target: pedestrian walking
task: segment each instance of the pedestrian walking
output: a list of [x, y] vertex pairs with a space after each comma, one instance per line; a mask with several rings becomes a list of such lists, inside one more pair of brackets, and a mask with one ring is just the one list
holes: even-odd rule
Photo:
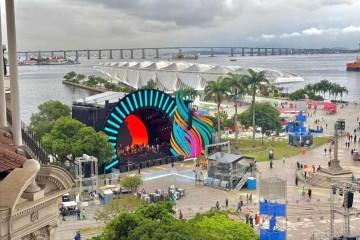
[[328, 125], [326, 122], [326, 127], [327, 129]]
[[183, 214], [181, 208], [179, 211], [179, 219], [183, 219]]
[[239, 201], [237, 205], [237, 210], [235, 210], [241, 212], [241, 202]]
[[65, 222], [65, 217], [66, 213], [65, 208], [62, 208], [61, 213], [63, 222], [64, 220]]
[[305, 187], [303, 185], [301, 192], [302, 192], [302, 196], [305, 196], [305, 191], [306, 193]]
[[86, 219], [87, 212], [86, 211], [84, 207], [82, 210], [82, 219]]
[[270, 168], [274, 167], [273, 166], [273, 163], [271, 159], [270, 164]]
[[296, 175], [295, 180], [295, 185], [298, 186], [298, 177]]
[[81, 220], [81, 213], [80, 208], [77, 208], [76, 212], [77, 216], [77, 220]]
[[328, 163], [328, 167], [332, 166], [331, 165], [331, 161], [329, 159]]
[[312, 193], [312, 191], [309, 187], [308, 192], [308, 196], [310, 200]]
[[249, 222], [252, 228], [254, 227], [253, 217], [250, 215], [249, 220]]
[[218, 201], [217, 201], [215, 205], [217, 210], [219, 210], [220, 205]]
[[356, 143], [357, 137], [355, 134], [354, 139], [354, 143]]
[[304, 173], [304, 177], [306, 181], [307, 174], [306, 170]]
[[141, 168], [139, 166], [138, 171], [139, 176], [141, 173]]
[[243, 197], [244, 196], [240, 195], [239, 200], [242, 207], [243, 205]]
[[350, 143], [353, 139], [353, 135], [351, 135], [350, 138]]
[[324, 148], [324, 152], [326, 156], [327, 150], [327, 148]]
[[249, 222], [249, 213], [247, 213], [245, 219], [246, 217], [246, 224], [250, 223]]
[[355, 181], [355, 177], [354, 174], [352, 174], [351, 179], [352, 183], [356, 182]]
[[81, 240], [81, 236], [80, 231], [77, 231], [77, 232], [74, 238], [76, 240]]
[[247, 194], [247, 205], [249, 202], [249, 194]]
[[252, 203], [252, 194], [250, 194], [249, 198], [249, 202]]
[[256, 216], [255, 219], [255, 223], [257, 226], [260, 222], [260, 215], [254, 215]]
[[226, 209], [228, 206], [228, 199], [226, 199], [225, 203]]

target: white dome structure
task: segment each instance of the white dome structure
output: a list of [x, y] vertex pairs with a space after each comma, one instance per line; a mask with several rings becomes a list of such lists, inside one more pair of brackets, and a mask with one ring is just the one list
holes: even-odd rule
[[[230, 72], [240, 74], [247, 74], [247, 68], [242, 68], [239, 66], [227, 66], [215, 65], [199, 64], [184, 62], [175, 62], [161, 61], [157, 62], [146, 61], [142, 62], [125, 62], [113, 63], [111, 62], [101, 63], [93, 68], [122, 83], [130, 86], [134, 88], [139, 88], [147, 84], [151, 79], [155, 81], [159, 89], [168, 92], [173, 92], [183, 88], [194, 88], [195, 90], [202, 91], [206, 87], [206, 83], [216, 79], [220, 76], [225, 76]], [[253, 68], [256, 71], [265, 71], [270, 84], [281, 84], [297, 82], [301, 82], [305, 80], [297, 75], [290, 73], [267, 69]]]

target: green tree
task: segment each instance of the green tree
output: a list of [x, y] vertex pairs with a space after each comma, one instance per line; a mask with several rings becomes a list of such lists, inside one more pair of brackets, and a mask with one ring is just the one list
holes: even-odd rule
[[174, 92], [175, 97], [181, 90], [183, 95], [184, 98], [191, 97], [191, 100], [194, 100], [198, 95], [199, 97], [199, 92], [193, 88], [185, 88]]
[[51, 130], [56, 120], [62, 117], [66, 116], [70, 116], [71, 112], [71, 111], [70, 107], [65, 104], [61, 103], [60, 101], [50, 100], [39, 105], [38, 108], [39, 112], [37, 113], [33, 113], [30, 119], [30, 123], [29, 128], [34, 132], [36, 136], [40, 138], [46, 134], [46, 133], [50, 133]]
[[77, 75], [76, 72], [72, 71], [71, 71], [67, 73], [63, 78], [69, 81], [74, 79], [76, 76]]
[[100, 221], [106, 223], [115, 217], [122, 213], [127, 212], [133, 212], [146, 203], [144, 200], [137, 197], [133, 195], [124, 195], [120, 197], [122, 198], [118, 198], [112, 201], [107, 205], [104, 207], [96, 211], [94, 216], [95, 220]]
[[[230, 89], [226, 82], [222, 76], [220, 76], [214, 81], [209, 81], [206, 86], [204, 92], [205, 90], [205, 99], [208, 100], [213, 99], [217, 105], [217, 112], [219, 113], [220, 111], [220, 105], [223, 100], [227, 97], [230, 91]], [[218, 136], [220, 142], [221, 140], [220, 119], [220, 114], [218, 114], [217, 113], [218, 123]]]
[[85, 84], [89, 86], [96, 86], [98, 83], [97, 79], [94, 75], [90, 75], [90, 77], [89, 75], [86, 82], [85, 80]]
[[[263, 143], [263, 137], [265, 133], [273, 131], [280, 131], [282, 126], [281, 127], [280, 115], [279, 111], [274, 107], [271, 106], [267, 104], [256, 104], [255, 106], [256, 110], [255, 119], [255, 128], [259, 127], [261, 128], [262, 138], [262, 145]], [[240, 122], [247, 127], [248, 127], [252, 124], [253, 120], [253, 114], [252, 116], [253, 111], [252, 107], [248, 109], [239, 115]]]
[[111, 161], [113, 153], [113, 148], [103, 132], [96, 132], [93, 128], [89, 127], [77, 120], [73, 119], [70, 117], [61, 117], [55, 122], [51, 131], [43, 136], [42, 140], [44, 145], [50, 154], [54, 155], [58, 162], [62, 164], [67, 160], [75, 161], [75, 157], [79, 157], [85, 154], [96, 157], [100, 161]]
[[[245, 94], [247, 85], [246, 80], [243, 75], [236, 74], [232, 73], [228, 73], [226, 77], [225, 78], [229, 87], [234, 98], [235, 104], [235, 116], [237, 116], [237, 100], [238, 94]], [[235, 134], [235, 148], [239, 147], [238, 146], [238, 131], [236, 117], [234, 122]]]
[[156, 89], [158, 86], [157, 82], [155, 81], [157, 80], [151, 79], [147, 82], [148, 83], [141, 88], [144, 89]]
[[342, 102], [342, 98], [344, 93], [348, 94], [348, 91], [346, 87], [342, 86], [341, 87], [339, 91], [339, 92], [341, 99]]
[[76, 77], [75, 81], [78, 83], [86, 78], [87, 77], [83, 74], [77, 74]]
[[259, 239], [253, 228], [248, 224], [234, 220], [228, 217], [228, 213], [223, 211], [216, 211], [212, 210], [204, 214], [197, 214], [192, 220], [183, 220], [175, 219], [173, 215], [173, 206], [167, 202], [160, 202], [156, 204], [145, 204], [133, 213], [122, 213], [109, 222], [106, 226], [103, 233], [92, 240], [137, 240], [141, 239], [182, 240], [202, 240], [206, 239], [213, 240], [226, 240], [231, 239], [235, 240], [250, 239], [255, 240]]
[[121, 185], [126, 188], [129, 188], [131, 191], [132, 192], [138, 189], [139, 186], [142, 185], [143, 182], [141, 177], [140, 175], [136, 175], [132, 174], [134, 175], [128, 175], [124, 177], [121, 181]]
[[264, 83], [268, 84], [269, 82], [266, 77], [265, 72], [266, 71], [262, 71], [258, 72], [252, 69], [248, 69], [248, 75], [246, 75], [244, 76], [245, 80], [250, 87], [252, 96], [252, 104], [253, 114], [252, 112], [253, 118], [253, 147], [255, 147], [255, 130], [256, 132], [255, 123], [255, 97], [257, 90], [261, 90], [261, 89], [265, 88], [265, 87]]

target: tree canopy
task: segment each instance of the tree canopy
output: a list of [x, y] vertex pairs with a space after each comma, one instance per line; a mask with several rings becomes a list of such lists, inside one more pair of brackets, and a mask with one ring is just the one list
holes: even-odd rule
[[[214, 81], [209, 81], [206, 86], [204, 90], [205, 92], [205, 99], [208, 100], [213, 99], [217, 105], [217, 109], [219, 113], [220, 111], [220, 105], [222, 101], [226, 99], [230, 92], [230, 88], [229, 86], [222, 76], [220, 76]], [[218, 136], [220, 142], [221, 140], [220, 117], [220, 114], [218, 114]]]
[[[263, 135], [269, 131], [279, 131], [281, 128], [280, 114], [278, 110], [274, 107], [271, 106], [267, 104], [256, 104], [255, 107], [255, 127], [261, 127], [262, 136]], [[239, 119], [241, 123], [242, 124], [246, 127], [252, 126], [253, 118], [253, 114], [252, 116], [253, 111], [252, 107], [251, 107], [239, 115]]]
[[33, 113], [30, 119], [30, 123], [29, 128], [34, 132], [36, 136], [40, 138], [46, 134], [46, 133], [50, 133], [51, 130], [56, 120], [62, 117], [69, 116], [70, 116], [71, 112], [71, 111], [70, 107], [63, 103], [59, 101], [55, 101], [51, 100], [43, 103], [38, 106], [39, 113]]
[[62, 163], [66, 160], [75, 160], [75, 157], [79, 157], [85, 154], [96, 157], [100, 162], [105, 161], [112, 161], [113, 148], [108, 140], [107, 135], [102, 132], [96, 132], [92, 127], [88, 127], [79, 121], [71, 118], [72, 117], [61, 117], [55, 122], [51, 131], [43, 136], [42, 140], [44, 145], [50, 154], [54, 155], [58, 161]]
[[133, 212], [126, 212], [122, 213], [109, 222], [106, 226], [102, 234], [92, 239], [95, 240], [136, 240], [140, 239], [159, 240], [201, 240], [205, 239], [210, 240], [223, 240], [232, 239], [236, 240], [245, 239], [250, 239], [255, 240], [259, 239], [253, 228], [248, 224], [236, 221], [228, 217], [227, 212], [212, 209], [212, 210], [205, 214], [197, 214], [192, 220], [186, 220], [174, 219], [173, 203], [165, 202], [160, 202], [156, 204], [145, 204]]
[[138, 209], [138, 208], [146, 203], [144, 200], [137, 197], [131, 194], [127, 195], [123, 195], [119, 198], [115, 199], [112, 201], [107, 205], [100, 209], [96, 211], [94, 219], [98, 221], [104, 221], [102, 222], [106, 223], [115, 217], [122, 213], [127, 212], [132, 212]]
[[142, 179], [140, 175], [136, 175], [132, 174], [134, 175], [127, 175], [121, 180], [121, 184], [123, 187], [128, 188], [132, 191], [131, 192], [135, 191], [141, 184], [142, 186]]
[[156, 89], [158, 86], [157, 82], [155, 81], [157, 80], [151, 79], [147, 82], [148, 83], [141, 88], [144, 89]]
[[174, 92], [175, 97], [181, 90], [184, 98], [190, 97], [192, 101], [193, 100], [198, 96], [199, 96], [199, 92], [193, 88], [187, 88], [179, 90], [178, 90]]

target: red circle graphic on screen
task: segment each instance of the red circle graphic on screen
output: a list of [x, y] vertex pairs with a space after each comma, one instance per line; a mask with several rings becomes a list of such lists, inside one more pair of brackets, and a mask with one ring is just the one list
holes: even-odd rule
[[130, 114], [125, 120], [126, 123], [129, 130], [129, 132], [132, 138], [132, 142], [131, 147], [133, 147], [137, 144], [142, 144], [147, 145], [148, 143], [148, 133], [146, 127], [141, 119], [136, 116], [132, 114]]

